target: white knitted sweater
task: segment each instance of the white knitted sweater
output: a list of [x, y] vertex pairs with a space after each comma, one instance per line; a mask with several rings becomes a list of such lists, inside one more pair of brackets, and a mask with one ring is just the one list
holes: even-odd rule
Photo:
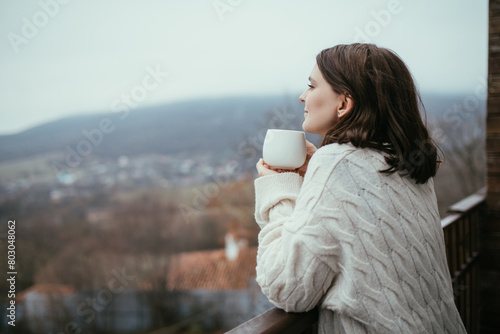
[[319, 149], [311, 159], [304, 179], [295, 173], [284, 173], [260, 177], [255, 180], [256, 204], [255, 216], [260, 228], [257, 262], [257, 280], [265, 294], [274, 305], [289, 312], [304, 312], [320, 305], [319, 333], [451, 333], [455, 334], [466, 333], [453, 299], [451, 280], [446, 260], [443, 237], [432, 178], [426, 184], [418, 185], [411, 179], [395, 173], [390, 175], [377, 172], [387, 168], [383, 155], [373, 150], [356, 148], [351, 145], [330, 144]]

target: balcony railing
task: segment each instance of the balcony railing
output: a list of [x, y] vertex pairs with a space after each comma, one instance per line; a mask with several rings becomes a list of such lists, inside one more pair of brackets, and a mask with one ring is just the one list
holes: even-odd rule
[[479, 333], [480, 289], [479, 266], [480, 242], [479, 244], [481, 215], [484, 211], [486, 188], [483, 189], [474, 194], [469, 196], [453, 205], [449, 209], [449, 215], [441, 220], [441, 222], [444, 232], [448, 265], [451, 273], [456, 304], [468, 333], [470, 334]]
[[232, 334], [254, 334], [258, 333], [265, 334], [279, 333], [296, 334], [310, 334], [317, 333], [318, 310], [314, 309], [306, 313], [289, 313], [277, 308], [273, 308], [235, 328], [228, 332]]
[[[451, 274], [456, 304], [467, 330], [469, 334], [479, 333], [479, 305], [480, 288], [478, 259], [480, 254], [479, 237], [482, 208], [485, 204], [485, 197], [486, 189], [484, 188], [474, 194], [469, 196], [453, 205], [449, 209], [449, 214], [440, 221], [444, 232], [448, 264]], [[288, 313], [277, 308], [273, 308], [229, 331], [230, 334], [252, 334], [256, 333], [275, 334], [279, 333], [288, 334], [306, 334], [317, 333], [318, 311], [315, 309], [306, 313]]]

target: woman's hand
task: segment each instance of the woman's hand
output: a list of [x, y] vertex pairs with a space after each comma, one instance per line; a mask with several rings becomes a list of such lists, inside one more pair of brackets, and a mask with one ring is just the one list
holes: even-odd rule
[[310, 142], [306, 140], [306, 146], [307, 150], [305, 163], [295, 171], [300, 174], [302, 176], [304, 176], [307, 170], [307, 168], [309, 161], [314, 153], [317, 151], [317, 148]]
[[276, 170], [275, 170], [270, 166], [266, 164], [265, 163], [263, 159], [262, 158], [257, 162], [256, 166], [259, 176], [264, 176], [269, 175], [276, 174], [280, 173]]
[[284, 172], [293, 172], [297, 173], [302, 176], [304, 176], [310, 159], [317, 149], [311, 142], [307, 141], [306, 142], [307, 151], [305, 163], [300, 167], [294, 170], [276, 169], [266, 164], [262, 158], [258, 162], [256, 165], [259, 176], [263, 176], [276, 174]]

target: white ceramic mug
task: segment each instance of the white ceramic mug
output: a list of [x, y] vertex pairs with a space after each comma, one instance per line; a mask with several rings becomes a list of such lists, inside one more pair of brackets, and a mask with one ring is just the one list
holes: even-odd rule
[[305, 133], [302, 131], [287, 130], [279, 129], [268, 129], [266, 135], [263, 146], [263, 158], [265, 163], [272, 167], [279, 169], [295, 169], [303, 165], [306, 159], [306, 142]]

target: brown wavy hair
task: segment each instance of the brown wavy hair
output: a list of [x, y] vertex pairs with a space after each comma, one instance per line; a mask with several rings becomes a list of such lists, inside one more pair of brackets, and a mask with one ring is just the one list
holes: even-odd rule
[[333, 143], [352, 143], [355, 147], [370, 148], [383, 152], [389, 168], [379, 172], [390, 174], [397, 171], [409, 176], [418, 183], [424, 183], [436, 174], [439, 163], [436, 145], [430, 137], [428, 131], [421, 118], [419, 107], [425, 112], [420, 96], [415, 86], [413, 78], [406, 65], [395, 52], [372, 44], [357, 43], [346, 45], [338, 45], [321, 51], [315, 59], [323, 76], [337, 94], [344, 94], [353, 100], [353, 108], [329, 130], [323, 139], [321, 146]]

